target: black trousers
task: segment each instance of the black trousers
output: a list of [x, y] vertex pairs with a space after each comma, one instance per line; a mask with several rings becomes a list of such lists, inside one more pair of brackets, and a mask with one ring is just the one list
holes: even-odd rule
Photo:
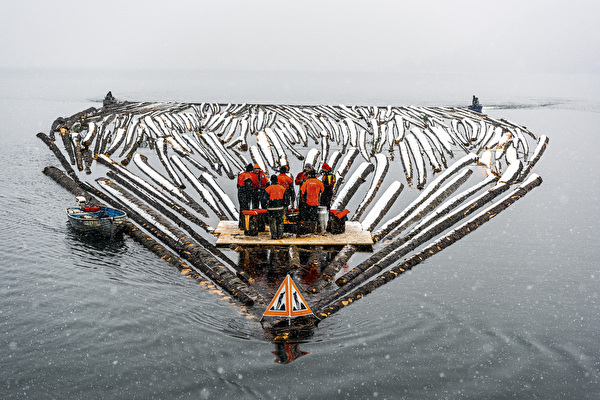
[[266, 204], [268, 197], [265, 190], [263, 189], [255, 189], [253, 190], [252, 191], [252, 208], [255, 209], [263, 209], [267, 208], [267, 204]]
[[318, 220], [318, 206], [310, 206], [305, 204], [305, 218], [302, 220], [309, 221], [313, 221], [317, 222]]
[[284, 212], [284, 207], [279, 207], [275, 208], [268, 208], [269, 225], [271, 237], [273, 239], [280, 239], [283, 237], [284, 229], [284, 218], [283, 220]]
[[237, 196], [238, 194], [239, 210], [239, 228], [244, 229], [244, 217], [242, 211], [251, 209], [251, 192], [244, 187], [238, 187], [238, 191]]
[[326, 206], [328, 210], [331, 208], [331, 203], [333, 195], [333, 190], [328, 190], [326, 189], [321, 195], [320, 201], [320, 205], [325, 206]]

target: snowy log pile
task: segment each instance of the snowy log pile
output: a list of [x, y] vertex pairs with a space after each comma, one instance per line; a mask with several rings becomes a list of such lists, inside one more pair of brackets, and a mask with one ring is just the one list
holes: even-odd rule
[[[371, 232], [376, 243], [373, 255], [357, 265], [351, 264], [356, 246], [347, 246], [326, 266], [308, 289], [319, 318], [328, 316], [350, 300], [342, 300], [354, 289], [353, 300], [371, 291], [374, 282], [390, 281], [389, 273], [411, 265], [423, 247], [429, 248], [452, 232], [453, 242], [491, 218], [476, 213], [484, 209], [500, 212], [542, 181], [539, 177], [529, 175], [546, 148], [548, 137], [535, 135], [523, 126], [460, 108], [449, 107], [310, 106], [245, 104], [122, 102], [107, 108], [92, 108], [54, 122], [48, 135], [38, 134], [58, 158], [64, 170], [81, 191], [102, 193], [106, 202], [133, 213], [132, 220], [158, 242], [168, 248], [241, 302], [256, 308], [254, 314], [259, 315], [267, 299], [247, 285], [250, 280], [233, 260], [214, 246], [213, 226], [221, 220], [238, 218], [235, 196], [235, 179], [248, 163], [258, 164], [268, 176], [286, 164], [295, 175], [308, 162], [317, 168], [327, 162], [338, 177], [332, 209], [350, 209], [349, 217]], [[351, 269], [340, 277], [339, 272], [346, 263]], [[332, 289], [334, 279], [340, 288]], [[300, 264], [295, 256], [292, 265]]]

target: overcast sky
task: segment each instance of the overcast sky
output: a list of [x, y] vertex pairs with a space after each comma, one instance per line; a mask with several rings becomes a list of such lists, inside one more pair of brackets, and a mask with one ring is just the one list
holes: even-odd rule
[[244, 1], [230, 0], [201, 1], [109, 0], [95, 1], [9, 0], [4, 3], [0, 18], [1, 50], [0, 67], [46, 67], [219, 70], [386, 71], [488, 71], [591, 72], [600, 73], [600, 2], [595, 0], [545, 1], [425, 0], [397, 1], [349, 0]]

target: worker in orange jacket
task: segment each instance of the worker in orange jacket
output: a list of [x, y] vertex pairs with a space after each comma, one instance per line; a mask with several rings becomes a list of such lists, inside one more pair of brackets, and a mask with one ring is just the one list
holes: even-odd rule
[[294, 180], [287, 174], [288, 168], [284, 166], [280, 168], [280, 173], [277, 177], [277, 183], [282, 186], [286, 189], [284, 196], [284, 207], [294, 208], [293, 207], [295, 199], [295, 193], [293, 187]]
[[272, 175], [270, 179], [272, 184], [265, 189], [265, 190], [269, 197], [267, 204], [270, 232], [272, 239], [282, 239], [284, 231], [284, 223], [283, 219], [284, 213], [284, 197], [286, 190], [282, 185], [278, 184], [278, 175]]
[[305, 204], [302, 200], [302, 196], [300, 192], [300, 189], [303, 183], [309, 178], [308, 173], [312, 168], [312, 166], [310, 163], [306, 163], [302, 171], [296, 175], [295, 183], [298, 187], [298, 193], [297, 197], [298, 201], [298, 208], [301, 216], [306, 212], [304, 210]]
[[243, 211], [251, 209], [252, 191], [252, 181], [251, 172], [253, 168], [252, 164], [248, 164], [245, 169], [238, 175], [237, 184], [237, 193], [239, 205], [239, 228], [242, 229], [244, 228], [244, 220]]
[[252, 186], [252, 208], [257, 209], [262, 209], [266, 208], [266, 196], [265, 189], [269, 184], [264, 172], [262, 170], [258, 164], [254, 164], [252, 174], [251, 172]]
[[318, 209], [320, 197], [324, 190], [324, 186], [322, 182], [316, 178], [316, 172], [312, 168], [308, 173], [308, 178], [302, 185], [300, 189], [301, 199], [305, 206], [301, 208], [301, 212], [300, 219], [303, 221], [318, 221]]

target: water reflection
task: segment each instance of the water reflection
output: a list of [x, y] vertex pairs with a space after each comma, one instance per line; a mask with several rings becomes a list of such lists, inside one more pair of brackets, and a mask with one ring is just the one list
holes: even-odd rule
[[[337, 248], [331, 249], [318, 246], [309, 248], [280, 246], [274, 247], [257, 246], [240, 249], [239, 266], [254, 279], [253, 287], [269, 302], [273, 297], [288, 274], [298, 287], [303, 296], [306, 294], [305, 288], [309, 286], [316, 280], [324, 266], [328, 265], [338, 252]], [[312, 315], [293, 318], [264, 316], [261, 320], [261, 324], [268, 340], [272, 341], [276, 347], [273, 353], [276, 357], [275, 362], [281, 364], [286, 364], [310, 353], [300, 350], [299, 345], [305, 340], [313, 336], [315, 327], [318, 320]]]
[[240, 249], [239, 266], [253, 278], [261, 293], [269, 293], [272, 297], [284, 278], [288, 273], [295, 282], [307, 286], [311, 285], [319, 275], [321, 269], [335, 257], [337, 250], [327, 249], [320, 246], [310, 248], [294, 247], [296, 248], [281, 246], [277, 247], [257, 246]]
[[106, 251], [108, 253], [122, 253], [126, 247], [125, 244], [124, 235], [121, 233], [114, 235], [108, 236], [91, 232], [82, 232], [75, 229], [67, 222], [67, 237], [70, 242], [75, 242], [83, 244], [89, 249]]
[[272, 353], [276, 356], [275, 363], [282, 364], [287, 364], [305, 355], [310, 354], [309, 352], [303, 351], [299, 348], [300, 343], [275, 343], [276, 349]]

